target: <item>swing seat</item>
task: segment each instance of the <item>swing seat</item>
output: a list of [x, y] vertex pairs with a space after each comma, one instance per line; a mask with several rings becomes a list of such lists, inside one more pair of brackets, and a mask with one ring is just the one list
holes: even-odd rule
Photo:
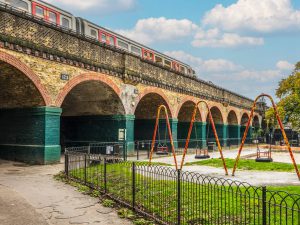
[[159, 155], [168, 155], [168, 147], [166, 145], [162, 145], [160, 143], [157, 147], [157, 151], [156, 154]]
[[204, 149], [206, 150], [198, 149], [196, 151], [195, 159], [206, 159], [210, 158], [209, 153], [208, 155], [208, 150]]
[[273, 162], [273, 159], [272, 159], [270, 150], [266, 151], [262, 151], [259, 149], [257, 149], [257, 157], [255, 161], [258, 162]]

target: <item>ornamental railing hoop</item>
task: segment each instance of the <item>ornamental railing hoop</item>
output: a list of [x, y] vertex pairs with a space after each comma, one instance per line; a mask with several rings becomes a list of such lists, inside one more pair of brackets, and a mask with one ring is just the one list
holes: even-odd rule
[[299, 180], [300, 180], [300, 175], [299, 170], [297, 165], [287, 137], [281, 119], [280, 119], [277, 107], [273, 99], [270, 95], [266, 94], [260, 94], [255, 100], [253, 104], [249, 120], [248, 120], [246, 128], [244, 132], [243, 138], [239, 149], [238, 152], [232, 173], [232, 176], [234, 176], [237, 168], [241, 153], [247, 136], [250, 125], [254, 115], [254, 111], [256, 108], [256, 104], [258, 100], [262, 97], [266, 97], [269, 98], [272, 104], [272, 106], [275, 112], [276, 118], [280, 127], [284, 140], [289, 152], [294, 168]]
[[156, 121], [153, 135], [150, 154], [149, 161], [150, 166], [151, 164], [152, 158], [155, 146], [155, 142], [157, 133], [158, 126], [159, 124], [160, 114], [162, 109], [164, 110], [166, 118], [166, 122], [168, 130], [168, 133], [170, 141], [172, 152], [174, 159], [175, 167], [177, 171], [178, 169], [178, 168], [176, 156], [173, 140], [170, 124], [169, 119], [167, 107], [164, 105], [160, 105], [157, 111]]
[[208, 114], [211, 126], [215, 137], [219, 152], [220, 153], [223, 164], [223, 167], [225, 171], [225, 175], [228, 175], [228, 171], [225, 160], [223, 154], [222, 148], [220, 143], [213, 119], [210, 108], [209, 107], [207, 102], [203, 101], [198, 101], [194, 108], [194, 110], [192, 116], [188, 133], [186, 141], [182, 159], [180, 169], [182, 170], [184, 163], [185, 158], [189, 144], [190, 139], [194, 122], [195, 122], [196, 115], [198, 110], [198, 107], [200, 103], [204, 103], [208, 111]]

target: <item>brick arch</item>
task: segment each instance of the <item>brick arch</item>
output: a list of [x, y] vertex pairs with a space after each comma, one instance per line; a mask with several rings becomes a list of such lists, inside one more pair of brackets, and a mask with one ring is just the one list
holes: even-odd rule
[[[248, 120], [250, 120], [249, 119], [250, 117], [249, 113], [245, 111], [244, 110], [241, 114], [240, 119], [239, 121], [241, 126], [246, 126]], [[242, 124], [242, 121], [244, 116], [247, 116], [247, 120], [248, 118], [247, 122], [246, 120], [245, 121], [244, 120]]]
[[236, 119], [236, 124], [237, 126], [240, 122], [239, 121], [238, 112], [237, 114], [236, 110], [232, 109], [230, 111], [229, 109], [226, 119], [226, 123], [229, 124], [229, 120], [227, 119], [229, 119], [229, 115], [232, 113], [234, 113], [234, 115]]
[[177, 119], [178, 117], [178, 113], [179, 115], [180, 110], [185, 103], [189, 102], [189, 101], [194, 103], [195, 105], [197, 102], [197, 100], [195, 98], [188, 96], [186, 97], [182, 100], [181, 101], [176, 110], [175, 116], [176, 116]]
[[142, 98], [148, 94], [156, 94], [163, 98], [163, 99], [167, 104], [167, 108], [170, 110], [171, 118], [175, 118], [174, 115], [174, 110], [171, 106], [169, 99], [166, 95], [161, 89], [153, 87], [148, 87], [141, 93], [140, 93], [138, 97], [135, 105], [134, 112], [135, 112], [139, 103], [142, 99]]
[[[175, 115], [178, 120], [179, 118], [179, 114], [182, 108], [186, 103], [190, 102], [194, 104], [195, 106], [199, 101], [199, 99], [189, 96], [188, 96], [184, 98], [180, 103], [177, 108], [176, 113]], [[197, 117], [200, 116], [199, 121], [204, 122], [205, 122], [203, 118], [205, 117], [205, 110], [201, 110], [200, 108], [201, 104], [199, 104], [198, 107]], [[198, 114], [199, 112], [199, 116]]]
[[[213, 105], [209, 105], [209, 106], [213, 117], [213, 111], [212, 113], [213, 108], [215, 108], [220, 112], [222, 121], [222, 124], [225, 124], [226, 120], [224, 117], [224, 113], [223, 112], [218, 105], [214, 104]], [[207, 120], [208, 113], [207, 112], [206, 119]]]
[[84, 73], [75, 77], [69, 81], [68, 82], [63, 88], [60, 92], [56, 100], [55, 105], [59, 107], [61, 107], [62, 104], [65, 98], [72, 89], [79, 84], [83, 82], [90, 81], [98, 81], [103, 83], [107, 85], [119, 96], [120, 100], [121, 102], [121, 100], [120, 96], [121, 92], [120, 88], [110, 79], [104, 74], [91, 72], [89, 73]]
[[17, 58], [5, 52], [0, 51], [0, 61], [2, 61], [14, 67], [24, 74], [27, 78], [28, 77], [35, 86], [41, 95], [44, 101], [45, 105], [46, 106], [50, 106], [52, 102], [49, 94], [45, 87], [43, 86], [39, 77], [25, 64]]

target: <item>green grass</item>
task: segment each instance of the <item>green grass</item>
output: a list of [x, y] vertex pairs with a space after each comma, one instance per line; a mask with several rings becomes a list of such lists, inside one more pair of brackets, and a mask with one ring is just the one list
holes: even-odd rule
[[[256, 162], [255, 160], [249, 159], [240, 159], [238, 165], [238, 169], [243, 170], [249, 170], [268, 171], [289, 172], [295, 171], [294, 170], [293, 164], [274, 162], [267, 163], [261, 162]], [[223, 164], [221, 159], [207, 159], [209, 160], [205, 160], [194, 162], [184, 164], [188, 166], [193, 165], [199, 165], [206, 166], [219, 167], [223, 167]], [[233, 168], [235, 161], [235, 159], [230, 159], [226, 158], [226, 164], [228, 169]]]
[[[204, 184], [202, 179], [194, 179], [193, 182], [181, 182], [181, 188], [182, 192], [181, 199], [181, 204], [182, 224], [186, 225], [215, 224], [225, 225], [230, 224], [260, 224], [262, 219], [260, 216], [261, 210], [261, 199], [262, 193], [261, 188], [252, 187], [248, 188], [243, 186], [239, 187], [226, 184], [222, 186], [218, 185], [208, 184], [208, 179]], [[167, 219], [169, 223], [175, 224], [177, 219], [177, 184], [175, 180], [170, 178], [177, 175], [169, 170], [169, 176], [158, 176], [153, 173], [142, 173], [149, 168], [147, 165], [141, 166], [137, 163], [136, 181], [135, 185], [136, 201], [136, 206], [156, 217]], [[131, 163], [110, 164], [107, 165], [107, 192], [113, 197], [131, 204], [132, 202], [132, 170]], [[88, 166], [87, 173], [87, 183], [91, 184], [98, 189], [104, 190], [103, 165]], [[84, 181], [84, 169], [77, 169], [70, 171], [70, 175]], [[293, 193], [299, 192], [300, 187], [275, 187], [269, 189], [274, 191], [287, 189]], [[278, 214], [273, 215], [271, 213], [270, 224], [278, 224], [274, 221], [285, 215]], [[292, 217], [291, 212], [288, 212], [288, 224], [294, 224], [290, 222]], [[293, 205], [293, 199], [289, 198], [286, 200], [288, 205]], [[280, 202], [282, 198], [279, 196], [275, 196], [274, 201]], [[274, 208], [270, 210], [274, 213]], [[279, 212], [277, 207], [277, 213]]]

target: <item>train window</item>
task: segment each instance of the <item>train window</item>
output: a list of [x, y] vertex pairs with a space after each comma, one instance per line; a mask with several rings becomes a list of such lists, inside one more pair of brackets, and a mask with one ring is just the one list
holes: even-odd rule
[[97, 31], [93, 29], [90, 30], [90, 35], [95, 38], [97, 38]]
[[66, 28], [70, 28], [70, 21], [66, 18], [62, 18], [62, 26]]
[[26, 10], [27, 12], [28, 10], [28, 3], [21, 0], [8, 0], [10, 1], [6, 1], [6, 3], [10, 4], [15, 7]]
[[180, 72], [185, 73], [185, 68], [182, 66], [180, 66]]
[[106, 42], [106, 35], [102, 33], [101, 38], [102, 42]]
[[128, 50], [128, 46], [129, 48], [128, 44], [122, 41], [118, 40], [118, 46], [124, 49]]
[[141, 49], [134, 46], [131, 46], [131, 52], [138, 55], [141, 55]]
[[36, 15], [42, 17], [44, 17], [44, 9], [38, 6], [36, 6]]
[[161, 57], [155, 56], [155, 62], [161, 64], [163, 63], [163, 59]]
[[56, 23], [57, 19], [57, 15], [55, 13], [51, 12], [49, 12], [49, 21], [55, 23]]
[[188, 74], [191, 74], [191, 70], [189, 68], [188, 70]]
[[171, 68], [171, 62], [170, 61], [164, 60], [164, 65], [169, 68]]
[[[114, 37], [109, 37], [109, 39], [110, 45], [114, 45]], [[127, 48], [128, 50], [128, 47]]]

